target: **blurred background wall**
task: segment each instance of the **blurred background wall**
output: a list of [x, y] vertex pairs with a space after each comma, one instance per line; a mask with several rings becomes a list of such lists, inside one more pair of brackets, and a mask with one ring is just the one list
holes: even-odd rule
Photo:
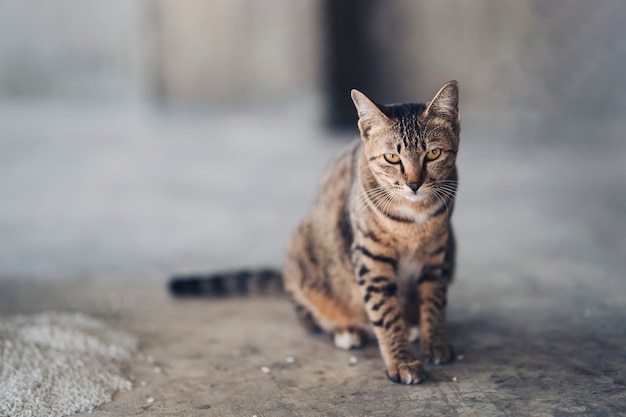
[[1, 0], [0, 5], [0, 96], [59, 97], [82, 99], [131, 100], [157, 100], [176, 103], [221, 104], [280, 98], [286, 95], [309, 92], [316, 86], [319, 24], [317, 2], [309, 0], [294, 2], [271, 0], [261, 2], [234, 0], [157, 0], [153, 1], [101, 0], [63, 0], [52, 3], [27, 0]]
[[[407, 0], [316, 1], [250, 0], [60, 0], [52, 3], [29, 0], [0, 0], [0, 97], [65, 97], [100, 100], [141, 100], [171, 103], [220, 104], [282, 99], [287, 96], [321, 93], [328, 98], [332, 85], [359, 87], [380, 101], [425, 99], [444, 82], [457, 77], [462, 84], [465, 103], [496, 108], [510, 104], [546, 108], [563, 105], [586, 112], [623, 112], [626, 106], [624, 61], [626, 57], [626, 3], [619, 0], [494, 1], [490, 0], [432, 2]], [[337, 69], [333, 62], [342, 60], [353, 68]], [[347, 92], [341, 91], [346, 101], [339, 106], [351, 106]], [[339, 83], [332, 84], [332, 76], [342, 78]]]
[[[460, 80], [464, 147], [460, 157], [464, 192], [471, 196], [459, 210], [460, 237], [482, 235], [481, 248], [499, 248], [510, 217], [524, 225], [525, 239], [509, 232], [510, 254], [519, 254], [522, 243], [534, 249], [539, 238], [550, 228], [559, 251], [579, 226], [578, 236], [591, 236], [597, 228], [599, 240], [620, 242], [626, 194], [620, 172], [626, 103], [626, 2], [619, 0], [445, 0], [55, 0], [0, 0], [0, 276], [75, 275], [104, 268], [136, 270], [152, 264], [160, 277], [171, 271], [241, 266], [240, 253], [246, 253], [246, 264], [279, 263], [289, 234], [307, 208], [324, 168], [341, 143], [345, 132], [326, 128], [348, 126], [354, 138], [356, 116], [348, 91], [356, 86], [378, 101], [428, 100], [446, 80]], [[478, 222], [481, 204], [500, 214]], [[575, 219], [558, 229], [555, 223]]]
[[0, 96], [12, 98], [71, 98], [91, 100], [135, 100], [146, 95], [150, 88], [150, 49], [147, 19], [147, 3], [120, 0], [88, 1], [61, 0], [57, 2], [2, 0], [0, 4]]

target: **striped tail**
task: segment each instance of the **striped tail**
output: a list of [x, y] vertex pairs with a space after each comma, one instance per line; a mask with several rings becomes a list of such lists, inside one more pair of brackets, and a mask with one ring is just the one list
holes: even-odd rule
[[188, 275], [174, 276], [169, 283], [169, 289], [171, 294], [176, 297], [206, 297], [217, 298], [233, 296], [256, 295], [276, 295], [284, 293], [282, 285], [282, 276], [279, 271], [271, 269], [259, 269], [257, 270], [242, 270], [230, 272], [198, 275], [192, 274]]

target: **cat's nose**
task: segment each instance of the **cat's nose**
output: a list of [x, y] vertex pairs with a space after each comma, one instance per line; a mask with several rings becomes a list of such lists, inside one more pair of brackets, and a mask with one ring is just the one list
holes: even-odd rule
[[420, 187], [422, 185], [422, 181], [417, 181], [415, 182], [407, 182], [407, 186], [414, 192], [418, 192], [417, 191]]

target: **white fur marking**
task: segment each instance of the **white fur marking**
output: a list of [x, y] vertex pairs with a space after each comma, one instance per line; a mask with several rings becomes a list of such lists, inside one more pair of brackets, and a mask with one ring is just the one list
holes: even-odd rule
[[423, 267], [415, 259], [407, 258], [401, 258], [399, 262], [398, 269], [398, 279], [403, 280], [408, 280], [416, 277]]
[[348, 350], [352, 348], [360, 346], [361, 342], [359, 335], [355, 333], [348, 332], [347, 330], [343, 332], [334, 334], [334, 342], [335, 346], [341, 349]]
[[418, 223], [423, 223], [430, 217], [428, 212], [420, 211], [416, 210], [413, 206], [406, 206], [402, 205], [395, 208], [395, 211], [401, 216], [412, 220]]
[[408, 191], [405, 193], [403, 193], [403, 195], [408, 201], [413, 202], [421, 202], [421, 201], [425, 200], [426, 196], [421, 193], [417, 194]]
[[406, 384], [411, 384], [412, 382], [412, 376], [410, 372], [408, 373], [407, 374], [407, 379]]
[[419, 338], [419, 327], [417, 326], [412, 326], [409, 331], [409, 342], [411, 343], [417, 341]]

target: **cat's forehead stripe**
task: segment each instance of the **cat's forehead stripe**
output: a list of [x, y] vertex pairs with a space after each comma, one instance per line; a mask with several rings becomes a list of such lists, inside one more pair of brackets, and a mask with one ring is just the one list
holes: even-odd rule
[[421, 136], [421, 129], [419, 123], [419, 114], [412, 112], [402, 112], [405, 114], [400, 114], [398, 118], [398, 132], [406, 149], [417, 149], [417, 146], [421, 144], [424, 149], [424, 145]]

